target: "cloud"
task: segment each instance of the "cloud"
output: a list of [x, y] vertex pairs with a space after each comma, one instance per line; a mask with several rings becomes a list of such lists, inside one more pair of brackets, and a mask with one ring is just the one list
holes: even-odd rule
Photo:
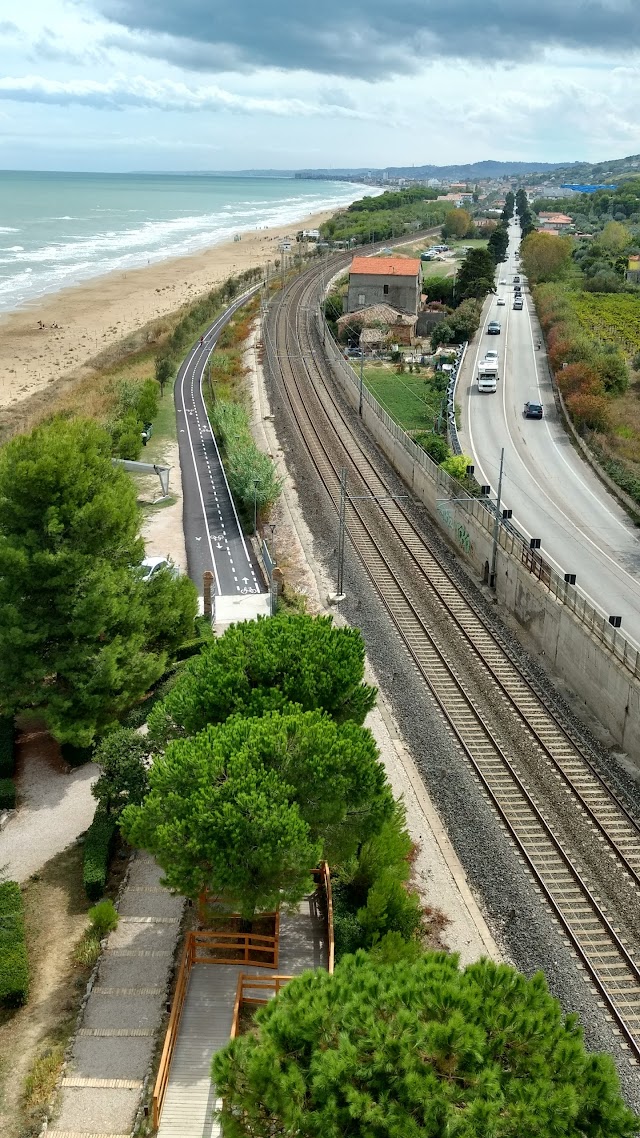
[[493, 63], [534, 59], [547, 47], [620, 52], [640, 43], [640, 6], [636, 0], [493, 0], [487, 5], [475, 0], [326, 0], [321, 6], [308, 6], [300, 0], [277, 0], [270, 4], [262, 0], [152, 0], [92, 0], [102, 14], [132, 33], [119, 43], [193, 70], [302, 69], [326, 74], [373, 79], [407, 73], [434, 59], [451, 58]]
[[38, 76], [29, 76], [18, 78], [0, 78], [0, 99], [65, 106], [76, 104], [97, 109], [115, 109], [136, 108], [190, 112], [204, 111], [215, 112], [225, 111], [238, 114], [264, 114], [282, 117], [310, 117], [320, 115], [331, 117], [366, 119], [374, 116], [349, 106], [322, 101], [312, 102], [297, 98], [282, 98], [247, 96], [232, 93], [214, 85], [190, 87], [183, 83], [118, 75], [106, 82], [83, 80], [58, 81]]

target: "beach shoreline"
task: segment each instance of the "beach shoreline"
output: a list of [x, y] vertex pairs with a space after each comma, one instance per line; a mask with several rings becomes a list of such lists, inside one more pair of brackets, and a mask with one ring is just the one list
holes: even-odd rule
[[172, 315], [186, 304], [221, 284], [229, 277], [280, 258], [279, 245], [284, 237], [293, 236], [301, 228], [317, 228], [337, 211], [328, 210], [276, 227], [266, 227], [244, 232], [239, 240], [221, 242], [187, 256], [171, 257], [140, 268], [114, 271], [46, 295], [0, 316], [0, 410], [15, 409], [43, 390], [84, 377], [104, 366], [104, 355], [133, 334]]

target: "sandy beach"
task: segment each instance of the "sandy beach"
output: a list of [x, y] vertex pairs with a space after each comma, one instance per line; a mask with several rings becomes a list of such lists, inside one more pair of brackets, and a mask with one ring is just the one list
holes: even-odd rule
[[102, 356], [101, 364], [123, 339], [152, 322], [162, 318], [236, 273], [279, 257], [278, 242], [302, 228], [316, 228], [335, 211], [326, 211], [277, 228], [264, 228], [244, 233], [241, 240], [222, 243], [187, 257], [174, 258], [138, 269], [104, 275], [90, 282], [47, 295], [40, 301], [0, 317], [0, 410], [21, 411], [20, 405], [52, 385], [57, 386], [90, 373], [93, 361]]

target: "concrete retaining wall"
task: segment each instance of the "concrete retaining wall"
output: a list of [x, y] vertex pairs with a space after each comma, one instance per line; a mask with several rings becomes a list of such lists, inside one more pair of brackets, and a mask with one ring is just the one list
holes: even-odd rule
[[[603, 629], [597, 637], [577, 614], [531, 573], [522, 560], [522, 545], [501, 527], [496, 569], [496, 594], [499, 604], [512, 614], [544, 656], [550, 671], [555, 671], [609, 732], [618, 746], [622, 748], [640, 765], [640, 679], [619, 659], [625, 644], [612, 628], [608, 634], [611, 642], [602, 641]], [[478, 580], [486, 582], [491, 559], [493, 540], [493, 520], [477, 501], [464, 505], [447, 500], [446, 489], [408, 451], [402, 441], [394, 436], [379, 416], [375, 408], [365, 400], [363, 404], [363, 421], [383, 453], [415, 496], [424, 504], [435, 522]], [[332, 369], [338, 385], [354, 409], [358, 408], [358, 387], [348, 379], [339, 362], [332, 360]]]

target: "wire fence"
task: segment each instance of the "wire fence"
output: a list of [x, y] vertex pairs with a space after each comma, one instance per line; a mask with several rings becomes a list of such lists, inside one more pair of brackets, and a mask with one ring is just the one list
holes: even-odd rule
[[[569, 580], [559, 575], [508, 519], [499, 518], [497, 541], [500, 548], [523, 564], [533, 577], [539, 581], [559, 603], [567, 607], [588, 630], [613, 653], [617, 660], [635, 676], [640, 678], [640, 653], [621, 631], [611, 623], [609, 617], [601, 612]], [[489, 498], [474, 498], [463, 485], [443, 471], [387, 412], [364, 384], [362, 398], [389, 433], [434, 483], [439, 497], [448, 498], [460, 509], [472, 517], [494, 539], [496, 506]], [[322, 296], [319, 296], [317, 315], [319, 333], [328, 356], [334, 364], [336, 373], [360, 393], [360, 378], [345, 358], [327, 323], [322, 310]], [[467, 348], [466, 343], [459, 349], [447, 392], [447, 423], [451, 448], [455, 454], [462, 454], [455, 418], [455, 389]]]

